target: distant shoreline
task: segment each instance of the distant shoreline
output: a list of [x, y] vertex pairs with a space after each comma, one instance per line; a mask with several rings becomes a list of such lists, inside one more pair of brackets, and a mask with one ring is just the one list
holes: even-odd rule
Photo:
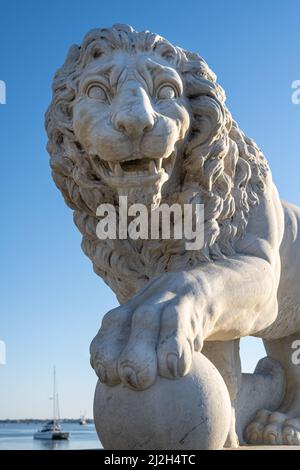
[[[28, 424], [46, 422], [51, 420], [51, 418], [45, 419], [37, 419], [30, 418], [28, 419], [0, 419], [0, 424], [3, 423], [12, 423], [19, 424], [17, 423]], [[79, 419], [72, 419], [64, 418], [66, 419], [61, 419], [58, 421], [65, 423], [74, 423], [79, 422]], [[94, 419], [90, 419], [86, 418], [86, 423], [92, 424], [94, 423]]]

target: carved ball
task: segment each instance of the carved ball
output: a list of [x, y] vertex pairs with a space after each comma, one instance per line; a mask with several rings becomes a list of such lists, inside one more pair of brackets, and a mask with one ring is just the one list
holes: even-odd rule
[[149, 388], [143, 391], [134, 391], [123, 385], [118, 385], [110, 387], [98, 382], [95, 393], [94, 408], [95, 425], [100, 439], [104, 448], [111, 450], [139, 450], [143, 449], [152, 450], [182, 450], [219, 449], [223, 447], [228, 433], [231, 419], [231, 405], [229, 395], [225, 384], [220, 374], [210, 361], [202, 354], [196, 353], [191, 370], [187, 375], [179, 379], [171, 380], [158, 376], [156, 382]]

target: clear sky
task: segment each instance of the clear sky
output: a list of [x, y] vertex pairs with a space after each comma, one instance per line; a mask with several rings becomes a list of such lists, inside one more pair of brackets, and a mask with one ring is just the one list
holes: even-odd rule
[[[110, 26], [115, 23], [128, 23], [139, 30], [148, 29], [159, 33], [181, 47], [199, 52], [218, 75], [219, 81], [226, 91], [229, 109], [247, 134], [256, 140], [270, 161], [275, 181], [283, 198], [300, 205], [299, 175], [300, 171], [300, 107], [291, 102], [291, 83], [300, 78], [300, 4], [298, 0], [217, 0], [213, 2], [198, 0], [171, 1], [159, 0], [144, 1], [58, 0], [32, 1], [0, 0], [0, 79], [7, 83], [7, 105], [0, 105], [1, 205], [1, 231], [0, 338], [7, 344], [7, 366], [0, 366], [0, 418], [47, 417], [52, 409], [48, 398], [51, 392], [52, 368], [56, 363], [62, 413], [63, 417], [77, 417], [82, 410], [91, 416], [95, 376], [89, 365], [88, 345], [96, 332], [103, 314], [117, 304], [114, 295], [94, 273], [90, 262], [80, 250], [80, 235], [73, 224], [71, 211], [66, 207], [50, 176], [44, 127], [44, 113], [50, 100], [50, 87], [53, 74], [62, 63], [68, 48], [73, 43], [78, 43], [90, 28]], [[245, 340], [242, 349], [244, 370], [252, 370], [263, 350], [256, 340]]]

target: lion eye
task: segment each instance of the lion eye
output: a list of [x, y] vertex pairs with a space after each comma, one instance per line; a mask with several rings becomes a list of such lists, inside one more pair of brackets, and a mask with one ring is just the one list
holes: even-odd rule
[[101, 86], [97, 85], [93, 85], [88, 88], [87, 94], [89, 97], [90, 98], [105, 101], [107, 100], [107, 95], [105, 91]]
[[172, 86], [168, 85], [164, 85], [166, 86], [162, 86], [158, 91], [157, 96], [158, 99], [173, 99], [176, 97], [176, 93], [175, 89]]

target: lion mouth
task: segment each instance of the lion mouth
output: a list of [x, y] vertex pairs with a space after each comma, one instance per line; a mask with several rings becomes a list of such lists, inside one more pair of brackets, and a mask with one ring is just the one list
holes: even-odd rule
[[175, 151], [168, 158], [147, 158], [147, 157], [135, 159], [129, 159], [121, 161], [110, 161], [104, 160], [97, 156], [93, 159], [97, 166], [97, 170], [103, 178], [115, 186], [150, 184], [153, 184], [157, 181], [163, 179], [167, 180], [171, 174], [175, 163]]
[[110, 168], [110, 173], [111, 171], [112, 176], [124, 176], [129, 173], [129, 175], [136, 175], [143, 176], [159, 174], [158, 173], [161, 169], [162, 158], [157, 160], [153, 159], [141, 158], [143, 159], [137, 159], [125, 161], [115, 162], [107, 162]]

